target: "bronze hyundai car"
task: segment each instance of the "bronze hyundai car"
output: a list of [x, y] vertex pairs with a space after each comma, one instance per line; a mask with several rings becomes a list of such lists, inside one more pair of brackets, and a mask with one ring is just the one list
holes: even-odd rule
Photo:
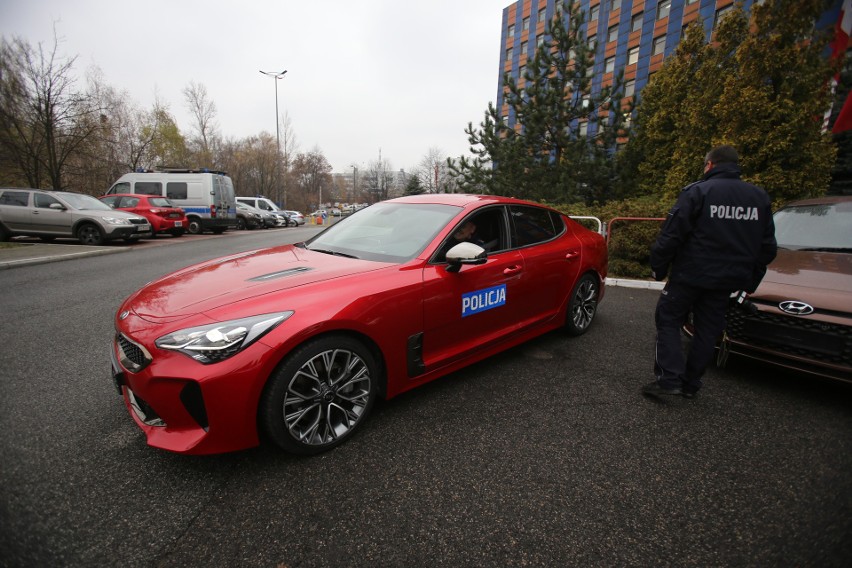
[[757, 290], [743, 302], [733, 302], [727, 314], [727, 329], [720, 345], [719, 363], [723, 364], [729, 352], [814, 375], [852, 382], [852, 196], [804, 200], [788, 204], [774, 215], [778, 253]]

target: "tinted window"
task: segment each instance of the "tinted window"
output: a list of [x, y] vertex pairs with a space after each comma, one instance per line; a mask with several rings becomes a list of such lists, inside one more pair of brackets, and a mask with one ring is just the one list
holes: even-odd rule
[[137, 206], [141, 198], [135, 197], [126, 197], [122, 199], [120, 207], [125, 208], [133, 208]]
[[173, 205], [167, 198], [157, 197], [151, 197], [148, 201], [151, 206], [160, 207], [173, 207]]
[[447, 252], [454, 246], [460, 242], [471, 242], [482, 247], [490, 254], [508, 249], [505, 209], [501, 207], [487, 207], [472, 214], [459, 223], [451, 234], [438, 250], [432, 261], [444, 262]]
[[[186, 182], [167, 182], [167, 192], [166, 197], [169, 199], [177, 199], [184, 200], [188, 198], [188, 191]], [[161, 193], [157, 193], [157, 195], [161, 195]]]
[[147, 195], [162, 195], [162, 184], [159, 182], [135, 182], [135, 189], [134, 193], [142, 194]]
[[0, 205], [27, 206], [29, 198], [29, 192], [5, 191], [0, 196]]
[[549, 210], [524, 206], [510, 206], [512, 225], [513, 246], [521, 247], [550, 240], [562, 231], [561, 222], [558, 228]]
[[105, 203], [111, 207], [114, 208], [117, 206], [117, 202], [119, 202], [121, 198], [120, 197], [110, 196], [111, 197], [106, 197], [101, 199], [101, 201]]

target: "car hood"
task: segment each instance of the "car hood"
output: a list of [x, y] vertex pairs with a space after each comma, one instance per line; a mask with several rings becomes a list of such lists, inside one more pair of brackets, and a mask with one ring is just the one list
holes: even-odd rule
[[157, 323], [166, 323], [233, 304], [247, 299], [332, 279], [374, 271], [389, 266], [388, 264], [340, 257], [311, 251], [291, 245], [250, 251], [220, 258], [186, 268], [163, 277], [143, 287], [125, 302], [123, 309], [132, 311], [142, 319]]
[[776, 259], [769, 265], [765, 276], [753, 297], [773, 301], [795, 300], [805, 302], [821, 309], [848, 312], [852, 303], [852, 255], [844, 253], [831, 253], [795, 250], [779, 249]]

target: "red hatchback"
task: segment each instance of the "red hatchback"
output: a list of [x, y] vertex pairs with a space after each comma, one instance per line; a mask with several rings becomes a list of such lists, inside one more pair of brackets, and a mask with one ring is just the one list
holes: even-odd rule
[[130, 212], [146, 218], [151, 224], [154, 235], [165, 233], [178, 237], [185, 233], [187, 225], [187, 219], [183, 210], [173, 204], [165, 197], [136, 194], [112, 194], [107, 196], [100, 197], [100, 199], [114, 209]]
[[145, 432], [149, 445], [180, 453], [207, 454], [255, 447], [264, 436], [289, 452], [314, 455], [346, 441], [363, 423], [378, 396], [388, 399], [554, 329], [577, 336], [589, 329], [603, 296], [608, 261], [605, 239], [557, 211], [533, 203], [493, 196], [433, 194], [383, 201], [344, 218], [306, 242], [240, 253], [191, 266], [147, 284], [121, 303], [114, 320], [116, 332], [112, 348], [112, 376], [133, 420]]

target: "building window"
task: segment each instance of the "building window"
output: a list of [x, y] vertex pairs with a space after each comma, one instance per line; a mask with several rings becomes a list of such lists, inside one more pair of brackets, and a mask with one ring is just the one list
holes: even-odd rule
[[584, 95], [581, 100], [581, 108], [586, 109], [590, 108], [590, 95]]
[[545, 40], [544, 34], [543, 34], [536, 36], [536, 47], [540, 47], [544, 44]]
[[506, 50], [506, 55], [505, 59], [506, 61], [510, 61], [512, 60], [513, 52], [513, 48], [509, 48], [507, 49]]
[[589, 38], [587, 45], [591, 56], [594, 57], [594, 52], [595, 54], [597, 44], [596, 40], [596, 36], [592, 36], [594, 37]]
[[528, 43], [527, 41], [523, 41], [521, 44], [521, 55], [524, 55], [528, 53]]
[[713, 29], [717, 29], [716, 28], [723, 17], [729, 13], [734, 7], [731, 5], [724, 8], [717, 10], [714, 21], [713, 25]]
[[639, 57], [639, 46], [629, 49], [628, 54], [627, 65], [637, 64]]
[[605, 65], [604, 72], [605, 74], [614, 72], [614, 67], [615, 59], [614, 57], [610, 57], [605, 60]]
[[665, 51], [666, 37], [667, 36], [663, 35], [654, 39], [652, 52], [652, 56], [655, 55], [661, 54]]
[[538, 22], [540, 23], [545, 21], [546, 19], [546, 10], [547, 9], [543, 8], [539, 10], [538, 15]]
[[624, 90], [624, 97], [630, 97], [634, 95], [635, 91], [635, 80], [630, 80], [625, 83]]
[[[688, 6], [698, 2], [700, 0], [685, 0], [685, 5]], [[759, 4], [763, 2], [760, 0], [757, 0], [759, 1], [755, 3]]]
[[640, 13], [633, 16], [631, 20], [631, 32], [640, 31], [642, 27], [643, 13]]
[[657, 20], [665, 18], [669, 16], [671, 5], [671, 0], [662, 0], [658, 3], [657, 10]]
[[583, 121], [579, 125], [579, 136], [581, 137], [585, 137], [587, 136], [588, 128], [588, 122]]
[[522, 20], [522, 30], [524, 31], [528, 31], [530, 23], [530, 19], [531, 18], [527, 17]]
[[616, 25], [617, 26], [613, 26], [608, 29], [607, 38], [607, 42], [612, 42], [617, 40], [618, 36], [618, 26]]
[[515, 26], [516, 25], [512, 24], [508, 26], [507, 35], [510, 38], [514, 36], [515, 32]]
[[598, 19], [599, 15], [600, 7], [599, 5], [594, 5], [596, 6], [591, 7], [589, 13], [589, 22], [594, 21]]
[[615, 10], [620, 9], [622, 2], [621, 0], [609, 0], [609, 8], [610, 12], [611, 12]]

